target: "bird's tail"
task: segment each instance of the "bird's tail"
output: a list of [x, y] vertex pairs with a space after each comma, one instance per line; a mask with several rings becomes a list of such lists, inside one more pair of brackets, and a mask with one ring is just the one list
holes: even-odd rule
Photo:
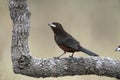
[[81, 51], [91, 56], [99, 56], [99, 55], [93, 52], [86, 49], [82, 47], [81, 46], [80, 51]]

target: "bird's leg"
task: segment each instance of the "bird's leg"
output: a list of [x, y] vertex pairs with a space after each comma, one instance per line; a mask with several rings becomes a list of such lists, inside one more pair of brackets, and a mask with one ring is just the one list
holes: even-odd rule
[[72, 54], [70, 57], [73, 57], [74, 53], [73, 51]]
[[64, 53], [57, 57], [59, 58], [65, 54], [66, 54], [65, 50]]

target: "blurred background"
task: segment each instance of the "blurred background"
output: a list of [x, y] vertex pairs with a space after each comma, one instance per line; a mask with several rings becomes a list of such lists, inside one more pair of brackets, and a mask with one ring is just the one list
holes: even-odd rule
[[[55, 44], [54, 37], [52, 30], [48, 25], [49, 22], [53, 22], [53, 21], [61, 23], [66, 31], [76, 38], [80, 42], [82, 46], [95, 52], [101, 56], [104, 57], [109, 57], [115, 59], [120, 59], [120, 52], [115, 52], [115, 49], [120, 43], [120, 0], [27, 0], [32, 15], [31, 16], [31, 29], [29, 38], [29, 42], [30, 50], [33, 56], [43, 58], [50, 58], [58, 56], [64, 52]], [[34, 78], [13, 73], [11, 59], [11, 54], [10, 50], [11, 46], [12, 26], [12, 22], [10, 18], [8, 6], [8, 0], [0, 0], [0, 80], [43, 80], [42, 78]], [[45, 78], [44, 80], [67, 80], [65, 79], [74, 80], [116, 80], [113, 78], [103, 77], [92, 75], [83, 76], [79, 75], [80, 76], [70, 76], [55, 78]], [[74, 56], [78, 57], [82, 56], [83, 57], [89, 57], [89, 56], [81, 52], [77, 52]], [[62, 57], [67, 57], [72, 54], [68, 53]]]

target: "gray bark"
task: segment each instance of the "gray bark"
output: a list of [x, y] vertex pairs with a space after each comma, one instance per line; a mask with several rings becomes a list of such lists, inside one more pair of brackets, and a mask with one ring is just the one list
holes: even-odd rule
[[82, 75], [92, 75], [105, 76], [112, 77], [120, 79], [120, 61], [118, 60], [114, 60], [110, 58], [96, 57], [92, 57], [84, 58], [80, 57], [78, 58], [74, 57], [64, 58], [53, 58], [49, 59], [35, 58], [30, 55], [30, 53], [28, 43], [28, 38], [30, 30], [30, 12], [28, 7], [27, 4], [26, 0], [9, 0], [9, 9], [11, 18], [13, 22], [13, 30], [11, 50], [13, 67], [13, 71], [17, 74], [21, 74], [34, 77], [54, 77], [65, 76]]

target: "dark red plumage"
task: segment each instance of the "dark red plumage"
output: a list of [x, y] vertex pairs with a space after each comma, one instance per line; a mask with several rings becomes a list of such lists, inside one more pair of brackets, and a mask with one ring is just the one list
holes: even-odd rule
[[66, 53], [67, 52], [71, 52], [73, 57], [74, 52], [81, 51], [88, 54], [88, 55], [93, 56], [98, 56], [98, 55], [82, 47], [81, 46], [79, 42], [68, 33], [64, 30], [61, 24], [56, 22], [53, 22], [48, 24], [52, 29], [54, 33], [54, 37], [55, 41], [57, 44], [64, 52], [63, 54], [58, 57], [60, 57]]

